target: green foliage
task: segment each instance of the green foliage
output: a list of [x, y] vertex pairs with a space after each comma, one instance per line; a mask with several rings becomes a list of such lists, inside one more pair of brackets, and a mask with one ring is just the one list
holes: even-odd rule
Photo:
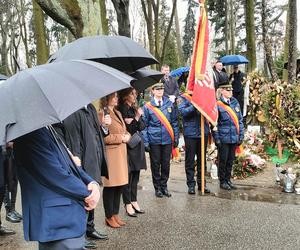
[[184, 29], [183, 44], [182, 48], [183, 52], [184, 62], [187, 62], [190, 57], [191, 57], [193, 50], [193, 45], [195, 38], [195, 28], [196, 24], [195, 15], [195, 7], [199, 5], [193, 0], [188, 0], [188, 10], [186, 18], [184, 20], [185, 24]]
[[284, 144], [294, 156], [300, 158], [300, 93], [300, 83], [288, 84], [279, 80], [275, 83], [269, 86], [269, 90], [265, 93], [264, 100], [264, 112], [267, 118], [269, 128], [274, 135], [278, 138], [282, 140]]
[[166, 55], [165, 53], [164, 63], [170, 66], [170, 69], [175, 69], [179, 67], [181, 63], [182, 62], [178, 62], [178, 58], [177, 55], [178, 51], [176, 47], [176, 35], [174, 30], [172, 30], [169, 37], [167, 44]]
[[284, 53], [281, 53], [276, 59], [275, 57], [274, 63], [276, 72], [280, 80], [281, 79], [283, 78], [283, 72], [285, 60], [284, 59]]

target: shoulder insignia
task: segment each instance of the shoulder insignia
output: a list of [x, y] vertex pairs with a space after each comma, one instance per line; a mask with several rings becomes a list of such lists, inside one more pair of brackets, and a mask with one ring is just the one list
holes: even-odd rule
[[237, 106], [236, 105], [235, 110], [236, 112], [240, 112], [240, 108]]
[[182, 97], [178, 98], [176, 100], [177, 105], [179, 105], [183, 103], [183, 101]]
[[172, 112], [172, 108], [170, 107], [168, 107], [167, 110], [170, 114]]

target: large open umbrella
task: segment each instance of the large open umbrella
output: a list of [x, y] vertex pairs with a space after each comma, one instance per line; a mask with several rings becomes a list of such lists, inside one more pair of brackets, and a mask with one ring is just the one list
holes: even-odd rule
[[96, 62], [80, 60], [75, 60], [42, 65], [22, 71], [10, 78], [0, 85], [0, 143], [1, 145], [18, 137], [47, 125], [60, 122], [77, 110], [97, 99], [119, 90], [130, 87], [130, 82], [133, 78], [121, 72], [110, 67]]
[[139, 92], [145, 91], [144, 90], [160, 80], [163, 76], [164, 75], [160, 72], [155, 70], [147, 69], [139, 69], [130, 75], [136, 79], [131, 82], [132, 87], [133, 87]]
[[0, 74], [0, 81], [5, 80], [8, 78], [7, 76]]
[[180, 67], [176, 69], [171, 71], [170, 74], [172, 77], [181, 77], [182, 74], [188, 72], [189, 72], [190, 68], [191, 67], [185, 66], [187, 67]]
[[232, 65], [245, 64], [249, 63], [248, 59], [246, 57], [239, 55], [227, 55], [222, 57], [221, 56], [220, 60], [223, 64], [223, 65], [227, 66], [225, 65]]
[[48, 62], [57, 61], [76, 59], [86, 59], [96, 61], [107, 65], [115, 68], [122, 71], [130, 73], [134, 72], [136, 70], [149, 65], [159, 63], [156, 59], [140, 45], [131, 39], [123, 36], [106, 36], [96, 36], [84, 37], [67, 44], [58, 50], [55, 54], [51, 56]]

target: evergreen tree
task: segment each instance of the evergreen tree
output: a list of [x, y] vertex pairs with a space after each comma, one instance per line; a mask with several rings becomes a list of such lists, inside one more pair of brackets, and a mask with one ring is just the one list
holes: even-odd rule
[[183, 52], [184, 62], [187, 62], [190, 57], [191, 57], [193, 50], [193, 46], [195, 38], [195, 28], [196, 24], [195, 15], [195, 8], [198, 4], [193, 0], [188, 0], [188, 10], [187, 15], [184, 21], [185, 23], [184, 29], [183, 44], [182, 48]]

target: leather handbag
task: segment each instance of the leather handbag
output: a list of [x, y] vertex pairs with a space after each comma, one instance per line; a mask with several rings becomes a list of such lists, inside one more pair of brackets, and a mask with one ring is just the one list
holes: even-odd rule
[[128, 140], [127, 144], [130, 149], [134, 149], [142, 140], [141, 136], [140, 136], [139, 132], [135, 132], [131, 137], [129, 141]]

